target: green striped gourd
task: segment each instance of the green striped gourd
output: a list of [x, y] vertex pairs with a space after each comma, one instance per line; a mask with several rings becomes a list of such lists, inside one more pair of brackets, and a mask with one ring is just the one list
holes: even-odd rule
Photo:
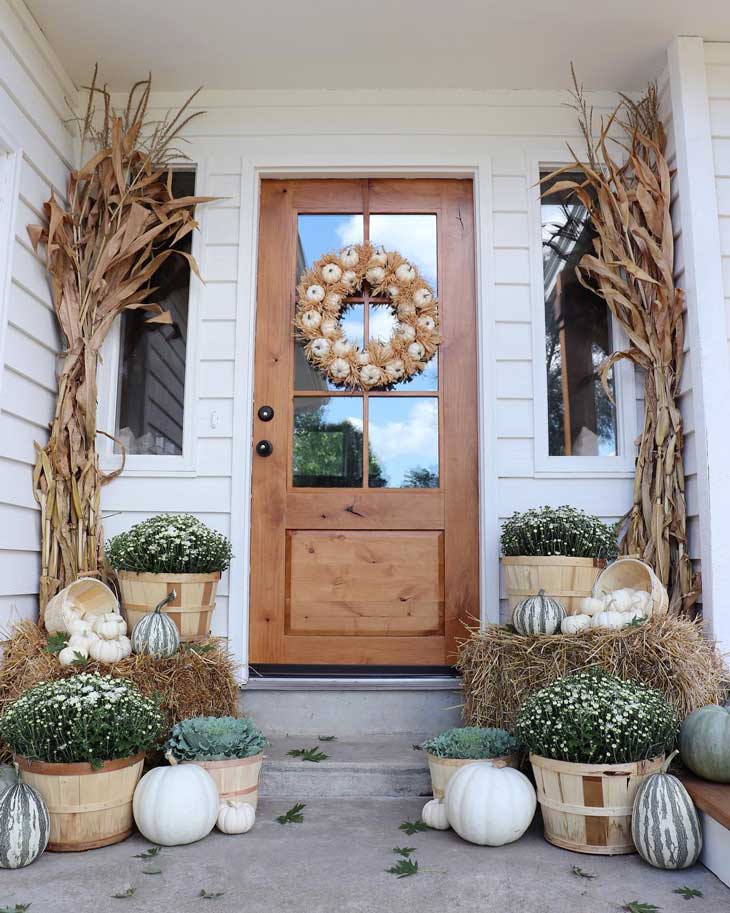
[[176, 593], [174, 589], [168, 596], [157, 605], [152, 613], [144, 615], [135, 625], [131, 636], [132, 651], [136, 654], [146, 654], [164, 656], [171, 656], [177, 652], [180, 644], [180, 634], [174, 621], [167, 615], [162, 613], [162, 608], [175, 599]]
[[730, 783], [730, 708], [713, 705], [694, 710], [684, 721], [680, 735], [680, 750], [682, 761], [693, 773], [707, 780], [723, 783]]
[[648, 776], [640, 785], [634, 799], [632, 821], [632, 839], [641, 857], [654, 867], [671, 870], [688, 868], [696, 862], [702, 849], [702, 834], [699, 819], [692, 800], [680, 780], [667, 772], [673, 759], [678, 752], [674, 751], [667, 760], [660, 771]]
[[541, 589], [537, 595], [528, 597], [517, 604], [513, 612], [513, 625], [519, 633], [525, 635], [548, 634], [554, 634], [560, 629], [561, 623], [566, 616], [565, 609], [559, 600], [545, 595], [544, 590]]
[[50, 821], [46, 806], [38, 791], [18, 780], [0, 795], [0, 868], [13, 869], [29, 865], [44, 852], [49, 839]]

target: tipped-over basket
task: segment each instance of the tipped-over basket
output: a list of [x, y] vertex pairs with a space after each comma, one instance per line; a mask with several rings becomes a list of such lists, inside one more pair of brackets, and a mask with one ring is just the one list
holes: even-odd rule
[[131, 630], [144, 615], [151, 613], [156, 605], [164, 600], [174, 591], [176, 596], [161, 610], [173, 619], [179, 631], [181, 642], [195, 642], [207, 639], [211, 631], [217, 586], [221, 576], [220, 572], [200, 574], [144, 573], [121, 570], [117, 572], [121, 594], [123, 613]]
[[609, 855], [632, 853], [636, 851], [631, 834], [631, 823], [634, 798], [641, 782], [649, 775], [659, 771], [664, 761], [664, 756], [634, 763], [618, 764], [584, 764], [555, 760], [532, 754], [530, 758], [536, 783], [538, 800], [541, 807], [546, 841], [559, 847], [579, 853]]
[[593, 591], [593, 597], [600, 597], [620, 589], [642, 590], [650, 593], [651, 599], [647, 616], [665, 614], [669, 603], [667, 590], [649, 565], [636, 558], [627, 557], [618, 559], [607, 567], [597, 578]]
[[70, 609], [83, 610], [87, 617], [93, 615], [100, 615], [113, 612], [119, 613], [119, 603], [113, 591], [99, 579], [90, 577], [80, 577], [60, 591], [48, 602], [43, 619], [46, 628], [50, 633], [66, 632], [68, 623], [71, 619]]
[[591, 595], [598, 575], [607, 566], [604, 559], [577, 557], [553, 556], [511, 556], [501, 558], [505, 587], [511, 612], [519, 601], [543, 591], [545, 595], [559, 599], [568, 615], [580, 614], [582, 600]]

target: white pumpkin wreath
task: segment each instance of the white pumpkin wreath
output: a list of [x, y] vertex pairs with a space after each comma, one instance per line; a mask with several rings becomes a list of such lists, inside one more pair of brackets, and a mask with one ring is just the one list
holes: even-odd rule
[[[387, 388], [400, 381], [409, 379], [422, 372], [436, 352], [441, 337], [437, 301], [432, 289], [419, 273], [418, 269], [399, 253], [363, 243], [349, 246], [337, 253], [327, 253], [301, 274], [298, 285], [295, 324], [309, 362], [318, 369], [335, 385], [355, 389]], [[346, 299], [357, 295], [366, 280], [374, 296], [384, 296], [398, 322], [389, 340], [369, 339], [362, 348], [348, 341], [340, 322], [347, 305]]]

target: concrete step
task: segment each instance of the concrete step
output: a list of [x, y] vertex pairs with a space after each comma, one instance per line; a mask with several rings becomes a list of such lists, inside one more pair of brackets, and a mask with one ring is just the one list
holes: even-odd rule
[[270, 739], [293, 733], [311, 738], [323, 734], [334, 734], [343, 740], [362, 739], [376, 735], [419, 733], [431, 735], [461, 723], [461, 692], [459, 679], [443, 677], [428, 679], [415, 679], [368, 681], [316, 681], [304, 683], [290, 680], [253, 680], [241, 689], [240, 710], [253, 717]]
[[[293, 735], [271, 738], [261, 775], [260, 794], [265, 797], [304, 800], [311, 798], [383, 798], [431, 796], [431, 788], [427, 762], [424, 753], [413, 748], [427, 736], [423, 733], [403, 733], [396, 735], [374, 735], [360, 739], [338, 738], [333, 741], [319, 741], [309, 735]], [[316, 747], [329, 757], [317, 763], [288, 755], [289, 750]], [[321, 731], [320, 735], [330, 735], [335, 733]]]

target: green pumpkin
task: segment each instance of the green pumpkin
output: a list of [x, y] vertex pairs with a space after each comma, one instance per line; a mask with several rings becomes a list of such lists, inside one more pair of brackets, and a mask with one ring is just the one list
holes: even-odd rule
[[634, 800], [632, 818], [632, 839], [642, 859], [654, 867], [670, 870], [684, 869], [694, 865], [699, 857], [702, 847], [702, 833], [698, 815], [691, 798], [682, 784], [676, 777], [667, 772], [674, 756], [679, 752], [675, 751], [666, 761], [661, 771], [650, 775], [643, 780], [638, 789]]
[[680, 751], [682, 760], [687, 767], [698, 776], [711, 781], [722, 783], [730, 783], [730, 708], [713, 705], [694, 710], [684, 721], [680, 735]]
[[162, 612], [162, 608], [173, 600], [176, 594], [174, 590], [156, 606], [153, 612], [144, 616], [135, 624], [131, 637], [132, 650], [136, 654], [146, 654], [162, 656], [173, 656], [177, 651], [180, 644], [180, 636], [175, 622], [167, 615]]
[[513, 625], [519, 633], [524, 635], [553, 634], [560, 630], [561, 622], [566, 616], [565, 609], [558, 599], [545, 595], [544, 590], [540, 590], [536, 596], [531, 596], [523, 600], [516, 605], [513, 612]]
[[42, 797], [35, 789], [16, 779], [15, 783], [0, 794], [0, 868], [13, 869], [24, 867], [36, 860], [44, 851], [48, 842], [50, 830], [50, 822], [48, 812]]

